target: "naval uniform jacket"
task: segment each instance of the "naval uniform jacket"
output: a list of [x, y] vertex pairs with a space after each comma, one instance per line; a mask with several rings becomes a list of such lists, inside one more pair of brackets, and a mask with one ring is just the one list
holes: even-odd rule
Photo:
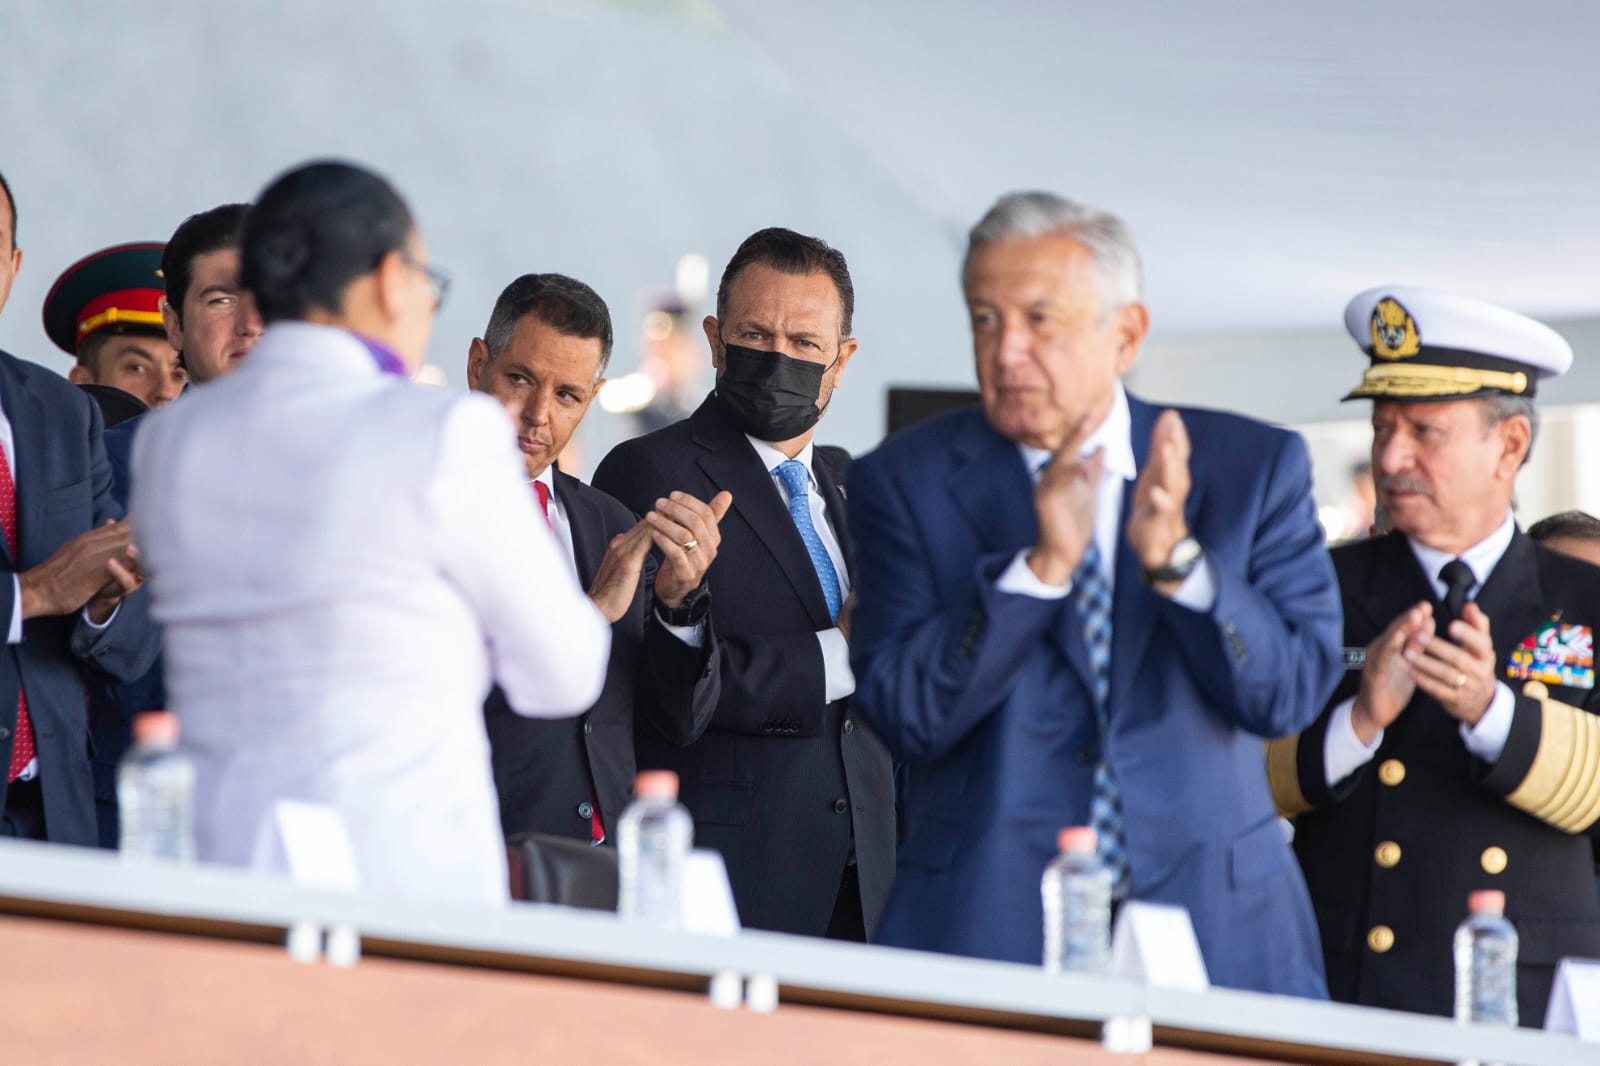
[[1506, 915], [1520, 933], [1518, 997], [1522, 1025], [1541, 1026], [1556, 963], [1562, 956], [1600, 956], [1600, 900], [1595, 889], [1592, 842], [1600, 808], [1600, 703], [1590, 658], [1568, 655], [1570, 684], [1533, 684], [1512, 664], [1513, 653], [1551, 621], [1587, 629], [1567, 631], [1579, 647], [1600, 621], [1600, 569], [1543, 548], [1518, 531], [1474, 598], [1489, 619], [1497, 660], [1497, 675], [1516, 695], [1513, 724], [1501, 756], [1492, 766], [1467, 751], [1455, 720], [1420, 690], [1386, 732], [1373, 759], [1331, 789], [1324, 777], [1324, 741], [1333, 706], [1357, 693], [1364, 649], [1404, 610], [1423, 599], [1442, 610], [1405, 537], [1398, 533], [1333, 549], [1345, 614], [1346, 671], [1321, 718], [1303, 734], [1270, 745], [1268, 761], [1275, 796], [1284, 814], [1297, 814], [1295, 844], [1319, 922], [1333, 999], [1433, 1014], [1450, 1014], [1453, 1006], [1452, 931], [1466, 915], [1469, 891], [1498, 888], [1506, 893]]

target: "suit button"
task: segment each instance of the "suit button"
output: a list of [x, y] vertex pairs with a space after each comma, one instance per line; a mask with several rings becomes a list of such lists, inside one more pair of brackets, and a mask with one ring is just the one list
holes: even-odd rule
[[846, 798], [839, 798], [834, 801], [833, 806], [834, 813], [843, 814], [849, 810], [849, 804]]
[[1383, 925], [1377, 925], [1370, 930], [1367, 937], [1368, 946], [1373, 952], [1381, 954], [1387, 952], [1393, 947], [1395, 940], [1395, 934], [1390, 927]]
[[592, 723], [585, 721], [583, 724], [583, 732], [586, 736], [592, 734]]
[[594, 812], [593, 806], [587, 802], [583, 802], [578, 805], [577, 810], [578, 815], [582, 818], [587, 819], [591, 818]]
[[1400, 863], [1402, 852], [1400, 846], [1392, 841], [1383, 841], [1375, 850], [1375, 860], [1381, 867], [1392, 868]]
[[853, 720], [845, 719], [842, 729], [845, 734], [849, 734], [853, 732], [855, 727]]
[[1098, 760], [1098, 753], [1095, 749], [1089, 748], [1082, 748], [1076, 753], [1077, 760], [1080, 765], [1090, 765], [1095, 764]]
[[1379, 768], [1379, 777], [1381, 782], [1388, 786], [1396, 786], [1403, 782], [1406, 775], [1406, 767], [1400, 760], [1391, 758], [1384, 761]]
[[1481, 856], [1481, 864], [1484, 871], [1492, 875], [1497, 875], [1503, 872], [1508, 864], [1508, 856], [1505, 850], [1497, 846], [1491, 846], [1484, 851]]
[[2, 726], [0, 726], [0, 741], [2, 741], [10, 738], [11, 734], [10, 729]]

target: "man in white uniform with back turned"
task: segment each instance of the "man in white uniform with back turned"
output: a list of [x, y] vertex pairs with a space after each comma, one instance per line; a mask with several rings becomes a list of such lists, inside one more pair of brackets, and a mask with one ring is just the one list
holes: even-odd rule
[[507, 898], [506, 867], [481, 708], [493, 679], [519, 713], [549, 717], [578, 714], [598, 698], [610, 650], [607, 621], [578, 587], [527, 492], [507, 413], [489, 397], [413, 387], [406, 376], [423, 362], [430, 321], [445, 288], [403, 201], [382, 178], [349, 165], [321, 162], [287, 173], [261, 193], [241, 245], [241, 278], [268, 327], [245, 366], [191, 399], [150, 418], [134, 442], [132, 503], [166, 641], [169, 696], [197, 769], [197, 843], [202, 860], [249, 865], [261, 827], [279, 800], [306, 800], [336, 807], [348, 827], [363, 888], [412, 897], [494, 902]]

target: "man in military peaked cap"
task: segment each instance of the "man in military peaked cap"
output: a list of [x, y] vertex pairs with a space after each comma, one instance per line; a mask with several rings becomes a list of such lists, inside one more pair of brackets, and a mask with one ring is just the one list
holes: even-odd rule
[[81, 386], [111, 386], [133, 396], [149, 407], [161, 406], [178, 396], [187, 380], [176, 349], [167, 341], [159, 304], [165, 290], [160, 268], [164, 245], [155, 241], [114, 246], [91, 254], [66, 269], [51, 288], [43, 307], [45, 332], [56, 345], [77, 359], [68, 379]]
[[1393, 286], [1362, 292], [1346, 308], [1346, 327], [1371, 360], [1361, 382], [1345, 399], [1372, 399], [1372, 465], [1380, 501], [1393, 532], [1332, 550], [1345, 614], [1345, 675], [1321, 717], [1308, 731], [1269, 745], [1269, 775], [1282, 812], [1297, 815], [1295, 845], [1318, 917], [1333, 998], [1434, 1014], [1452, 1013], [1452, 934], [1474, 889], [1501, 889], [1520, 936], [1518, 995], [1522, 1025], [1542, 1025], [1555, 965], [1562, 956], [1600, 956], [1600, 900], [1595, 893], [1592, 844], [1600, 811], [1600, 700], [1594, 684], [1593, 627], [1600, 618], [1600, 568], [1557, 554], [1525, 536], [1512, 515], [1513, 483], [1533, 444], [1538, 420], [1532, 397], [1539, 382], [1569, 369], [1572, 349], [1555, 331], [1524, 316], [1484, 302], [1413, 287]]

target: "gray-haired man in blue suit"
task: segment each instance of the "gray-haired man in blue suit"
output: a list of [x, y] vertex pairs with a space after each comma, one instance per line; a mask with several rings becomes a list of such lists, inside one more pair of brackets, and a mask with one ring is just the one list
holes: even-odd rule
[[1326, 995], [1317, 931], [1304, 885], [1278, 826], [1263, 767], [1262, 739], [1296, 731], [1315, 718], [1339, 674], [1341, 617], [1337, 589], [1312, 501], [1308, 452], [1298, 436], [1232, 415], [1193, 409], [1162, 410], [1127, 395], [1119, 379], [1133, 366], [1148, 326], [1136, 246], [1120, 218], [1043, 192], [1005, 196], [972, 231], [963, 276], [984, 407], [950, 414], [901, 434], [853, 466], [848, 483], [859, 580], [851, 648], [860, 709], [911, 771], [897, 876], [877, 939], [886, 944], [1037, 963], [1042, 947], [1040, 877], [1061, 826], [1093, 824], [1121, 898], [1180, 904], [1188, 909], [1213, 983], [1318, 998]]

